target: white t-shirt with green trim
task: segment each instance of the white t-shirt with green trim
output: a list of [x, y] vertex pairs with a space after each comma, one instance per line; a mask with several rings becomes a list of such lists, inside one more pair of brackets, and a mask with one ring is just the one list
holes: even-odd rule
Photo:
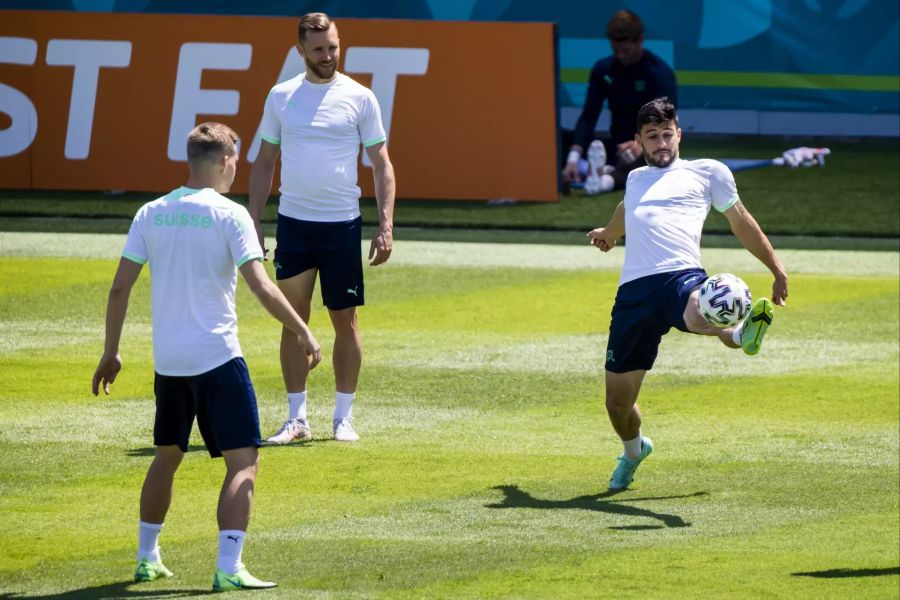
[[700, 242], [703, 225], [711, 206], [724, 213], [739, 200], [733, 174], [722, 162], [709, 159], [691, 160], [676, 159], [666, 168], [646, 166], [633, 170], [628, 176], [624, 200], [626, 242], [624, 263], [619, 285], [650, 275], [701, 267]]
[[386, 140], [379, 105], [373, 92], [342, 73], [338, 73], [331, 82], [319, 84], [310, 82], [303, 74], [273, 87], [266, 99], [260, 131], [262, 140], [281, 146], [281, 177], [279, 213], [295, 219], [324, 222], [350, 221], [360, 215], [359, 204], [360, 191], [357, 170], [360, 145], [368, 147]]
[[198, 190], [182, 187], [141, 207], [132, 221], [122, 256], [138, 264], [149, 262], [151, 274], [151, 295], [154, 365], [156, 373], [172, 376], [190, 376], [207, 372], [242, 354], [238, 339], [235, 300], [238, 267], [250, 260], [261, 260], [263, 255], [250, 215], [246, 208], [209, 189]]

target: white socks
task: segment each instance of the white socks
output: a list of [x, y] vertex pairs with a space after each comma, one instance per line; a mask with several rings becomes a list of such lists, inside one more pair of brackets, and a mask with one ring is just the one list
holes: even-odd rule
[[631, 440], [623, 441], [625, 458], [630, 461], [634, 461], [640, 456], [642, 444], [642, 437], [640, 433], [637, 437]]
[[333, 420], [348, 419], [352, 418], [352, 404], [355, 397], [355, 393], [347, 393], [335, 392], [335, 409], [333, 415]]
[[[289, 405], [289, 419], [300, 419], [304, 421], [308, 421], [307, 412], [307, 391], [292, 393], [287, 394]], [[335, 392], [335, 407], [333, 415], [333, 420], [346, 419], [352, 418], [352, 405], [355, 398], [355, 393], [349, 393]]]
[[139, 521], [139, 541], [137, 557], [137, 561], [145, 559], [153, 563], [161, 562], [160, 553], [158, 543], [159, 534], [163, 525], [162, 523], [156, 524]]
[[217, 567], [225, 573], [231, 575], [235, 574], [241, 561], [241, 554], [246, 532], [238, 530], [220, 530], [219, 535], [219, 551], [217, 561]]
[[287, 397], [289, 404], [289, 419], [300, 419], [307, 422], [307, 391], [305, 390], [301, 392], [291, 393], [287, 393]]
[[[219, 535], [219, 550], [217, 562], [217, 567], [229, 575], [236, 573], [241, 560], [241, 555], [246, 533], [239, 530], [220, 530]], [[139, 543], [137, 561], [145, 559], [156, 564], [161, 561], [158, 540], [162, 524], [156, 524], [139, 521]]]
[[732, 332], [732, 341], [740, 347], [741, 345], [741, 333], [744, 325], [745, 324], [741, 323], [735, 327]]

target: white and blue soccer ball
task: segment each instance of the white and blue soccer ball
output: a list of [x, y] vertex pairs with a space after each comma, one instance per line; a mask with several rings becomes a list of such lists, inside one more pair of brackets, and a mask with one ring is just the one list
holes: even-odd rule
[[750, 289], [743, 280], [733, 274], [721, 273], [709, 277], [701, 286], [699, 292], [699, 306], [700, 312], [704, 319], [715, 327], [724, 328], [735, 326], [743, 320], [750, 311], [752, 300]]

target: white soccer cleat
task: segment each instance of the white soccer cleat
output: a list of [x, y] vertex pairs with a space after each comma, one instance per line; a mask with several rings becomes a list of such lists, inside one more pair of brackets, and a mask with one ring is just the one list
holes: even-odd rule
[[334, 438], [336, 441], [347, 442], [354, 442], [359, 440], [359, 435], [354, 431], [350, 418], [343, 418], [333, 420], [333, 428]]
[[596, 140], [591, 143], [587, 153], [588, 169], [587, 176], [584, 182], [584, 191], [589, 195], [595, 195], [611, 191], [614, 187], [615, 183], [613, 178], [606, 171], [606, 162], [607, 158], [605, 146], [600, 140]]
[[602, 142], [598, 140], [594, 140], [590, 145], [587, 152], [588, 169], [587, 176], [584, 182], [584, 190], [589, 195], [595, 195], [601, 192], [602, 184], [600, 175], [606, 162], [606, 152], [605, 147]]
[[300, 419], [288, 419], [277, 433], [266, 439], [266, 443], [281, 445], [290, 443], [296, 440], [312, 439], [311, 430], [307, 421]]

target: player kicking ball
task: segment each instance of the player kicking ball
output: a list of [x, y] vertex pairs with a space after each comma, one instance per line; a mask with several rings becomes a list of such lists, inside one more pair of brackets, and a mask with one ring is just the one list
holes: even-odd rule
[[[607, 253], [627, 233], [624, 264], [612, 313], [605, 365], [606, 407], [613, 428], [622, 440], [625, 449], [609, 482], [609, 490], [625, 490], [631, 483], [638, 465], [654, 450], [651, 439], [642, 436], [638, 395], [646, 372], [653, 366], [661, 339], [672, 327], [687, 332], [718, 337], [729, 348], [742, 348], [747, 355], [757, 355], [773, 315], [773, 303], [783, 307], [788, 296], [788, 276], [767, 237], [740, 201], [732, 173], [722, 162], [706, 159], [688, 161], [678, 158], [681, 135], [675, 108], [665, 97], [646, 103], [638, 112], [636, 139], [648, 164], [629, 173], [624, 200], [617, 206], [608, 224], [587, 233], [592, 245]], [[703, 317], [700, 310], [700, 288], [708, 278], [700, 263], [700, 243], [702, 228], [711, 206], [723, 214], [740, 243], [773, 273], [772, 300], [761, 298], [754, 302], [746, 318], [734, 327], [718, 327]]]

